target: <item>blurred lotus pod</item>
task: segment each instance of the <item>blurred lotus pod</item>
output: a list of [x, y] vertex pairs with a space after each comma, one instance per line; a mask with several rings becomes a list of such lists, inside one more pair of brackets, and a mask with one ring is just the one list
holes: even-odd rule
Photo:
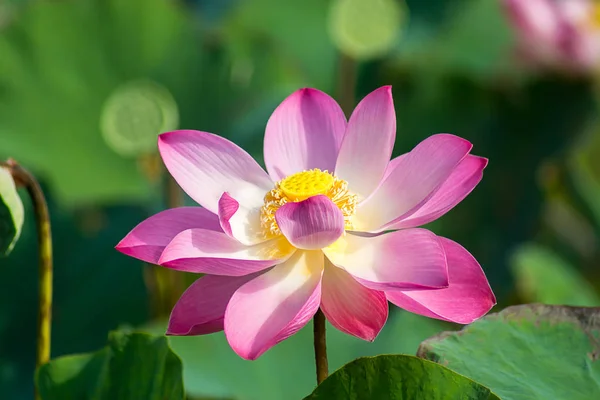
[[163, 132], [176, 129], [179, 119], [177, 104], [168, 89], [154, 82], [141, 80], [129, 82], [117, 88], [109, 97], [103, 107], [101, 119], [101, 132], [106, 142], [114, 151], [123, 156], [135, 156], [155, 152], [157, 148], [157, 136]]
[[334, 0], [331, 4], [329, 19], [330, 34], [334, 43], [345, 54], [355, 59], [364, 60], [375, 58], [381, 56], [390, 51], [400, 35], [402, 26], [406, 19], [407, 13], [404, 2], [392, 0]]

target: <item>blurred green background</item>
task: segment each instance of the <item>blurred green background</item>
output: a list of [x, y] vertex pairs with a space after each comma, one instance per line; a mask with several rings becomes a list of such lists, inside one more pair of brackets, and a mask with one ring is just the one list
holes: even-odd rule
[[[498, 0], [187, 0], [0, 0], [0, 160], [12, 156], [38, 176], [49, 199], [55, 248], [55, 287], [52, 356], [96, 350], [105, 344], [108, 331], [123, 326], [163, 333], [165, 323], [146, 288], [151, 286], [151, 268], [114, 250], [116, 243], [140, 221], [178, 201], [156, 155], [156, 134], [181, 127], [223, 134], [262, 161], [262, 140], [266, 121], [279, 102], [299, 87], [314, 87], [333, 95], [349, 105], [379, 86], [392, 84], [398, 122], [395, 156], [405, 152], [432, 133], [449, 132], [472, 141], [475, 154], [491, 159], [481, 184], [466, 200], [429, 228], [464, 245], [480, 261], [500, 302], [496, 309], [523, 302], [600, 306], [600, 122], [594, 78], [525, 70], [515, 59], [515, 37]], [[257, 399], [299, 398], [311, 392], [315, 380], [310, 326], [253, 362], [237, 358], [221, 334], [169, 339], [184, 363], [185, 384], [190, 398]], [[30, 399], [33, 393], [37, 281], [35, 227], [28, 201], [25, 195], [26, 222], [21, 239], [9, 257], [0, 259], [0, 391], [3, 399]], [[332, 370], [360, 355], [402, 352], [413, 355], [420, 341], [440, 331], [460, 328], [395, 310], [379, 338], [370, 345], [330, 329], [328, 339]]]

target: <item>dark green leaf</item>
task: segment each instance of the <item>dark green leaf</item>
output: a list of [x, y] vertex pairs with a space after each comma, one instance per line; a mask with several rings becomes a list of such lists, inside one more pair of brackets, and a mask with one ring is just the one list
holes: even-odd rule
[[37, 371], [36, 380], [39, 392], [44, 400], [74, 399], [111, 400], [123, 399], [174, 400], [184, 398], [181, 361], [169, 347], [166, 337], [158, 337], [140, 333], [132, 333], [112, 332], [109, 336], [109, 343], [107, 347], [95, 353], [61, 357], [44, 365]]
[[392, 400], [417, 400], [426, 399], [430, 400], [471, 399], [494, 399], [499, 400], [489, 389], [443, 366], [408, 355], [384, 355], [380, 356], [360, 358], [346, 365], [332, 374], [304, 400], [315, 400], [319, 399], [330, 400], [387, 399]]
[[20, 198], [17, 192], [15, 184], [11, 174], [6, 168], [0, 167], [0, 256], [9, 254], [20, 235], [24, 219], [24, 209]]
[[598, 398], [600, 394], [600, 363], [598, 359], [600, 352], [600, 309], [559, 306], [538, 305], [534, 304], [510, 307], [497, 314], [491, 314], [456, 333], [444, 333], [423, 342], [418, 351], [419, 356], [438, 362], [487, 386], [505, 400], [528, 400], [555, 399], [584, 400]]

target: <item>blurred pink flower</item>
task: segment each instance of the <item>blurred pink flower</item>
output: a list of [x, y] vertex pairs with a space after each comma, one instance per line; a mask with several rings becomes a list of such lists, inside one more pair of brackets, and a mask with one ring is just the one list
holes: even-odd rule
[[594, 0], [503, 0], [510, 19], [516, 30], [519, 38], [519, 52], [529, 64], [541, 67], [551, 68], [578, 73], [585, 73], [598, 68], [600, 61], [600, 4]]
[[223, 330], [233, 350], [243, 358], [254, 359], [304, 326], [320, 307], [331, 324], [341, 331], [372, 342], [387, 321], [389, 301], [409, 311], [434, 318], [466, 324], [486, 314], [496, 301], [480, 265], [464, 248], [454, 242], [417, 227], [437, 219], [458, 204], [479, 183], [488, 160], [469, 154], [472, 144], [454, 135], [440, 134], [429, 137], [409, 152], [390, 161], [397, 125], [390, 87], [382, 87], [361, 100], [348, 122], [338, 104], [331, 97], [315, 89], [302, 89], [290, 95], [272, 114], [265, 129], [264, 156], [268, 174], [246, 152], [228, 140], [209, 133], [188, 130], [165, 133], [159, 137], [159, 151], [169, 171], [188, 195], [203, 207], [185, 207], [163, 211], [138, 224], [116, 247], [129, 256], [177, 270], [206, 274], [189, 287], [172, 311], [167, 335], [199, 335]]

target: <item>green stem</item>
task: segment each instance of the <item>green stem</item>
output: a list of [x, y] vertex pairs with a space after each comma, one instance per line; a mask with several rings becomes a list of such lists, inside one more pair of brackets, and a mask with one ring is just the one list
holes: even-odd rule
[[[12, 160], [9, 160], [6, 164], [10, 169], [12, 176], [17, 184], [26, 188], [31, 199], [35, 214], [38, 237], [39, 259], [39, 304], [37, 330], [37, 338], [36, 369], [50, 360], [51, 339], [51, 333], [53, 277], [52, 244], [50, 220], [47, 204], [42, 190], [38, 182], [32, 174]], [[35, 397], [39, 399], [39, 393], [36, 392]]]
[[326, 324], [325, 317], [322, 311], [319, 309], [315, 315], [313, 321], [314, 340], [315, 360], [316, 366], [317, 384], [319, 384], [327, 378], [328, 374], [328, 364], [326, 344]]

